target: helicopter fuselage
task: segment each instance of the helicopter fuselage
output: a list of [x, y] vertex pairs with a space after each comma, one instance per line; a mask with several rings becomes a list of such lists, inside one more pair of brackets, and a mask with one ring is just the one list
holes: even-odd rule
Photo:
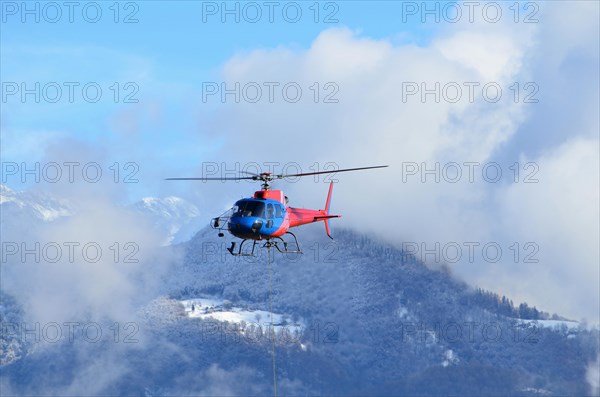
[[300, 209], [286, 206], [286, 198], [281, 190], [262, 190], [255, 192], [254, 197], [242, 199], [235, 203], [227, 223], [227, 230], [236, 237], [244, 239], [259, 240], [268, 239], [281, 236], [291, 228], [314, 222], [325, 221], [327, 234], [330, 235], [327, 219], [341, 217], [337, 215], [332, 215], [328, 213], [332, 184], [330, 187], [325, 210]]

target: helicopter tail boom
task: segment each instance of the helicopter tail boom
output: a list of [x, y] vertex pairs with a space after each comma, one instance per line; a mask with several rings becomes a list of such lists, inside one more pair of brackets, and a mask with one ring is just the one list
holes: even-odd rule
[[332, 194], [333, 182], [331, 182], [329, 188], [324, 210], [319, 210], [301, 209], [288, 207], [288, 211], [290, 212], [290, 227], [294, 227], [306, 224], [320, 221], [324, 222], [327, 235], [333, 239], [330, 232], [329, 219], [342, 217], [339, 215], [331, 215], [329, 212]]

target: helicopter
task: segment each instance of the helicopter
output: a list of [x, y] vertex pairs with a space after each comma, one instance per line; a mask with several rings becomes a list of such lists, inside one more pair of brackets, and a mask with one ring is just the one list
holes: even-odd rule
[[[224, 230], [242, 240], [236, 252], [236, 242], [232, 241], [231, 246], [227, 249], [233, 256], [255, 256], [254, 251], [259, 241], [265, 240], [263, 247], [269, 248], [273, 247], [282, 253], [302, 253], [296, 235], [288, 229], [316, 222], [323, 221], [325, 226], [326, 233], [332, 240], [329, 224], [330, 219], [342, 217], [339, 215], [333, 215], [329, 213], [332, 192], [333, 182], [330, 183], [324, 210], [319, 210], [295, 208], [287, 206], [288, 198], [281, 190], [271, 190], [270, 182], [289, 177], [300, 177], [389, 167], [385, 165], [375, 166], [306, 173], [279, 175], [268, 172], [257, 174], [241, 171], [251, 176], [215, 178], [200, 177], [166, 178], [166, 180], [194, 180], [207, 181], [211, 180], [224, 181], [250, 180], [262, 182], [261, 190], [256, 191], [252, 197], [240, 199], [235, 203], [233, 207], [211, 220], [210, 224], [212, 228], [219, 231], [218, 236], [224, 237]], [[243, 251], [243, 246], [248, 240], [253, 242], [251, 252]], [[294, 238], [290, 248], [290, 241], [284, 240], [283, 236], [288, 234]]]

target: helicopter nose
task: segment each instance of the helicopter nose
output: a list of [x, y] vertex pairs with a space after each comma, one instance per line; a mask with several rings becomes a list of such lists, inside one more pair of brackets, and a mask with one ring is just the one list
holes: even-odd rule
[[257, 234], [263, 226], [263, 222], [260, 218], [252, 217], [231, 217], [229, 224], [229, 228], [233, 233], [246, 234]]

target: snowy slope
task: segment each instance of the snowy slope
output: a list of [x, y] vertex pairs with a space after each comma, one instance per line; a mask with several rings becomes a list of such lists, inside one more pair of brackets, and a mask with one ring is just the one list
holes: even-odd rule
[[203, 297], [194, 299], [186, 299], [178, 302], [184, 307], [184, 311], [188, 318], [205, 320], [214, 325], [221, 323], [229, 333], [237, 333], [241, 337], [255, 343], [261, 340], [268, 341], [270, 337], [280, 345], [288, 347], [295, 344], [305, 351], [307, 348], [306, 344], [301, 343], [302, 335], [307, 331], [307, 324], [301, 319], [291, 322], [292, 315], [271, 312], [267, 310], [251, 309], [244, 306], [233, 306], [231, 302], [215, 297]]

